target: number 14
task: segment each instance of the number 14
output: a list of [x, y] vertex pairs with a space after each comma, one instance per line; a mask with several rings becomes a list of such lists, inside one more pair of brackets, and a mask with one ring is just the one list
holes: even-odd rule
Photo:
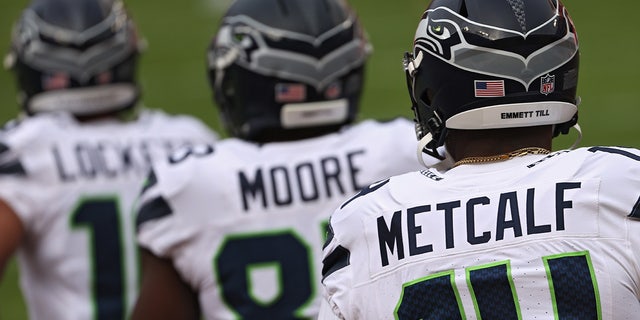
[[[602, 319], [597, 283], [589, 254], [585, 251], [543, 257], [552, 300], [555, 319]], [[403, 291], [395, 310], [395, 319], [466, 319], [465, 312], [454, 279], [454, 271], [446, 271], [413, 281], [403, 285]], [[511, 273], [509, 260], [485, 265], [466, 268], [466, 279], [474, 304], [475, 312], [478, 319], [523, 319]]]

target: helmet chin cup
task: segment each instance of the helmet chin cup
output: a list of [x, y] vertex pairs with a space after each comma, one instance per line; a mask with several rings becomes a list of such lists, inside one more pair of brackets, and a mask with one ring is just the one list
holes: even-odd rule
[[572, 150], [576, 148], [579, 144], [581, 141], [583, 136], [581, 128], [579, 124], [577, 123], [573, 125], [573, 128], [577, 130], [578, 135], [576, 139], [572, 145], [569, 149]]
[[419, 162], [425, 167], [429, 166], [424, 162], [423, 155], [426, 154], [430, 156], [440, 160], [444, 160], [446, 156], [441, 154], [431, 133], [428, 133], [418, 141], [417, 155]]

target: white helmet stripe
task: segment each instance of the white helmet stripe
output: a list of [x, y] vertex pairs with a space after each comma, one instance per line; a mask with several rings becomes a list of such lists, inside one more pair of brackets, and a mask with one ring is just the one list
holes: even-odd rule
[[453, 129], [464, 129], [469, 130], [503, 128], [545, 125], [563, 123], [571, 120], [577, 111], [576, 105], [564, 102], [559, 102], [552, 101], [548, 102], [539, 102], [529, 103], [507, 104], [492, 106], [469, 110], [455, 115], [446, 120], [446, 127]]

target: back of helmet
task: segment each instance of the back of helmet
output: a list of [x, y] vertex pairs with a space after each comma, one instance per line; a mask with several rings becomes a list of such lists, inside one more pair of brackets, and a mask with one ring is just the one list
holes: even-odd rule
[[342, 0], [237, 0], [229, 8], [208, 51], [209, 79], [224, 125], [231, 135], [244, 139], [261, 142], [300, 139], [319, 135], [334, 131], [355, 120], [363, 85], [365, 63], [371, 48], [364, 31], [353, 11]]
[[136, 27], [128, 16], [121, 1], [99, 0], [35, 0], [23, 12], [13, 31], [11, 49], [4, 64], [14, 72], [19, 88], [19, 100], [24, 111], [29, 114], [56, 111], [68, 111], [79, 117], [103, 115], [128, 109], [135, 105], [140, 95], [135, 79], [139, 43]]
[[564, 6], [557, 0], [544, 1], [524, 0], [434, 0], [423, 15], [416, 32], [413, 52], [405, 57], [405, 67], [416, 118], [418, 139], [427, 138], [425, 152], [437, 156], [436, 148], [444, 143], [447, 129], [475, 130], [554, 125], [555, 134], [566, 133], [577, 121], [577, 86], [579, 62], [578, 39], [575, 28]]

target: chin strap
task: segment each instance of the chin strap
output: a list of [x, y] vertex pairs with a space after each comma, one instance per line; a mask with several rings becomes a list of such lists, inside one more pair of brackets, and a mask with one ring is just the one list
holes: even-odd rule
[[[452, 168], [454, 163], [451, 157], [447, 154], [445, 146], [440, 146], [435, 150], [431, 150], [426, 146], [432, 141], [432, 137], [431, 133], [427, 133], [423, 138], [419, 140], [417, 150], [417, 157], [420, 164], [427, 168], [432, 168], [442, 172], [446, 171], [451, 168]], [[425, 154], [427, 155], [427, 159], [434, 161], [432, 162], [425, 161]]]
[[430, 167], [424, 162], [424, 160], [423, 156], [425, 152], [423, 151], [428, 144], [432, 141], [433, 141], [431, 133], [427, 133], [425, 136], [418, 141], [417, 153], [417, 157], [420, 164], [426, 167]]
[[[417, 157], [420, 164], [425, 167], [430, 168], [434, 168], [440, 171], [445, 171], [453, 167], [453, 162], [450, 156], [447, 154], [445, 146], [441, 146], [435, 150], [429, 150], [427, 146], [433, 139], [431, 133], [427, 133], [423, 138], [418, 141], [417, 152]], [[582, 140], [583, 134], [580, 126], [576, 123], [573, 127], [579, 135], [569, 149], [572, 150], [576, 148]], [[425, 153], [431, 159], [437, 159], [438, 161], [431, 163], [425, 162], [424, 157]]]
[[583, 136], [582, 131], [580, 126], [577, 123], [572, 127], [575, 128], [578, 133], [578, 136], [572, 145], [569, 149], [572, 150], [576, 148], [579, 144], [581, 141]]

